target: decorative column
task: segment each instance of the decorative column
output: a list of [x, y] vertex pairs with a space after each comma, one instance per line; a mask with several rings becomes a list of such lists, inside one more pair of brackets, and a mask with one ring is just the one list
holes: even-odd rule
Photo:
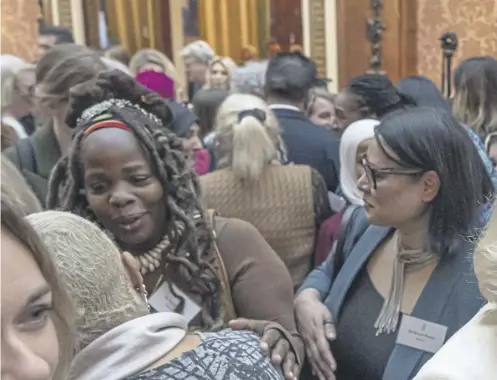
[[81, 44], [85, 44], [86, 40], [85, 35], [85, 26], [84, 21], [82, 0], [51, 0], [51, 8], [53, 25], [65, 27], [71, 30], [74, 36], [75, 42]]
[[372, 46], [372, 52], [370, 60], [370, 68], [368, 73], [381, 74], [386, 74], [382, 69], [382, 46], [383, 32], [385, 27], [382, 21], [383, 0], [371, 0], [371, 6], [372, 18], [367, 19], [367, 38]]
[[327, 78], [326, 46], [325, 7], [325, 0], [313, 0], [309, 2], [309, 8], [308, 10], [309, 24], [310, 56], [316, 64], [318, 69], [318, 74], [320, 78]]
[[83, 0], [84, 27], [85, 35], [87, 45], [92, 48], [99, 49], [100, 45], [99, 26], [99, 22], [100, 0]]

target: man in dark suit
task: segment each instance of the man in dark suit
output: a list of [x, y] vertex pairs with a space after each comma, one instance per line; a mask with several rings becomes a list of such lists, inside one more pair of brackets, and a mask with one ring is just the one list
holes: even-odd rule
[[339, 184], [339, 137], [328, 130], [312, 123], [303, 111], [308, 100], [309, 91], [314, 85], [317, 74], [316, 64], [300, 53], [279, 53], [269, 60], [265, 83], [265, 96], [270, 109], [275, 113], [283, 133], [283, 139], [287, 148], [289, 161], [298, 164], [309, 165], [318, 171], [324, 178], [329, 191], [336, 191]]

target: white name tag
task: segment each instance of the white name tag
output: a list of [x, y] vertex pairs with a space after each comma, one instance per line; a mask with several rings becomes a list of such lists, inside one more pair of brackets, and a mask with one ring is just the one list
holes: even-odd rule
[[[149, 305], [159, 312], [175, 312], [176, 307], [180, 304], [180, 300], [170, 291], [168, 282], [164, 282], [149, 299]], [[175, 293], [184, 298], [185, 302], [181, 314], [187, 321], [189, 323], [198, 315], [202, 308], [173, 283], [174, 284], [171, 285], [175, 292]]]
[[397, 338], [397, 343], [431, 353], [436, 353], [444, 344], [448, 328], [445, 326], [427, 321], [407, 315], [403, 315]]

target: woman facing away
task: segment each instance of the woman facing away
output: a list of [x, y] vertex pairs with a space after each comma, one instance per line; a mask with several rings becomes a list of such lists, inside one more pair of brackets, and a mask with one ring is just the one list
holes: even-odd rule
[[[422, 366], [442, 344], [475, 315], [483, 305], [468, 257], [474, 250], [475, 220], [480, 204], [493, 196], [493, 187], [480, 158], [466, 131], [448, 114], [429, 108], [414, 108], [389, 115], [376, 127], [374, 138], [363, 161], [364, 174], [359, 181], [359, 188], [363, 193], [364, 211], [349, 222], [349, 231], [344, 240], [343, 249], [311, 273], [304, 283], [295, 300], [295, 312], [298, 328], [305, 342], [309, 360], [315, 373], [321, 379], [411, 380]], [[422, 335], [428, 324], [434, 337], [431, 345], [426, 341], [419, 343], [415, 336]]]
[[337, 213], [323, 222], [319, 230], [316, 246], [314, 262], [315, 267], [323, 262], [331, 252], [333, 245], [339, 237], [342, 218], [343, 218], [348, 208], [351, 210], [348, 213], [356, 212], [352, 210], [364, 206], [362, 194], [357, 185], [358, 180], [364, 173], [362, 161], [374, 137], [374, 129], [380, 122], [372, 119], [365, 119], [354, 122], [346, 129], [341, 138], [340, 143], [340, 186], [338, 192], [343, 197], [340, 197], [340, 202], [330, 200], [332, 207], [336, 204], [334, 209]]
[[414, 380], [464, 380], [468, 379], [493, 380], [497, 372], [496, 350], [497, 344], [497, 252], [496, 248], [497, 240], [497, 213], [494, 212], [487, 228], [475, 251], [473, 259], [476, 275], [481, 293], [488, 303], [478, 312], [474, 318], [458, 331], [420, 371]]
[[149, 313], [146, 296], [143, 289], [143, 280], [136, 266], [136, 262], [128, 252], [122, 255], [110, 239], [94, 224], [73, 214], [55, 211], [47, 211], [27, 217], [29, 221], [51, 251], [58, 270], [75, 304], [81, 312], [76, 323], [76, 327], [81, 339], [75, 358], [71, 364], [70, 379], [75, 380], [117, 380], [128, 379], [143, 380], [188, 379], [237, 380], [265, 379], [284, 380], [281, 370], [273, 365], [260, 351], [260, 337], [252, 332], [225, 330], [213, 333], [204, 332], [188, 333], [186, 318], [171, 312]]
[[[156, 94], [141, 86], [124, 73], [114, 71], [100, 74], [98, 78], [74, 88], [71, 93], [68, 124], [77, 129], [70, 155], [59, 161], [51, 176], [48, 207], [74, 213], [97, 223], [116, 243], [121, 250], [130, 252], [137, 259], [152, 306], [156, 311], [179, 311], [192, 326], [214, 331], [236, 317], [278, 322], [291, 333], [296, 333], [292, 305], [292, 287], [290, 277], [282, 262], [253, 226], [240, 220], [220, 218], [207, 212], [200, 204], [198, 179], [187, 160], [181, 141], [164, 127], [170, 123], [171, 115], [166, 103]], [[299, 340], [294, 340], [295, 351], [299, 350]]]
[[253, 224], [285, 263], [292, 277], [294, 286], [298, 287], [311, 269], [316, 234], [322, 222], [331, 215], [326, 186], [321, 176], [310, 167], [301, 165], [281, 166], [281, 158], [277, 147], [281, 140], [281, 133], [277, 120], [264, 101], [253, 95], [234, 94], [229, 96], [221, 106], [218, 112], [216, 127], [218, 170], [200, 178], [205, 207], [216, 209], [222, 216], [239, 218]]
[[483, 57], [475, 57], [467, 59], [460, 63], [454, 72], [454, 88], [453, 111], [457, 120], [471, 128], [474, 131], [484, 140], [487, 134], [491, 131], [497, 130], [497, 60], [489, 56]]
[[66, 380], [66, 370], [72, 358], [74, 339], [72, 328], [74, 321], [73, 309], [65, 289], [59, 279], [51, 256], [31, 226], [22, 219], [16, 204], [11, 201], [12, 194], [19, 190], [2, 183], [1, 206], [1, 309], [1, 378], [7, 380]]

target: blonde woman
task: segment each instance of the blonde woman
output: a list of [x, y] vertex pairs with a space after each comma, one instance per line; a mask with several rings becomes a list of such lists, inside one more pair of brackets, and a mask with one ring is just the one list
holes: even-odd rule
[[474, 57], [464, 60], [457, 68], [454, 73], [454, 84], [455, 90], [453, 104], [453, 111], [455, 116], [458, 121], [474, 130], [483, 140], [490, 131], [497, 130], [497, 60], [489, 56], [484, 57]]
[[316, 232], [322, 222], [332, 214], [328, 201], [326, 186], [320, 175], [310, 167], [301, 165], [282, 166], [278, 146], [281, 142], [281, 134], [277, 120], [264, 101], [256, 96], [243, 94], [232, 94], [224, 101], [219, 110], [216, 122], [218, 170], [200, 178], [205, 205], [216, 210], [223, 216], [238, 218], [252, 223], [281, 258], [289, 270], [295, 287], [299, 286], [311, 268], [315, 237]]
[[132, 75], [136, 77], [140, 74], [146, 72], [150, 72], [161, 73], [170, 78], [174, 84], [174, 92], [177, 100], [184, 100], [185, 93], [184, 92], [184, 84], [180, 77], [174, 64], [166, 55], [159, 51], [154, 49], [142, 49], [135, 53], [129, 62], [129, 69]]
[[233, 70], [237, 67], [236, 63], [229, 57], [216, 57], [210, 64], [208, 69], [206, 73], [206, 83], [204, 88], [216, 88], [220, 89], [229, 90], [230, 88], [231, 79]]
[[17, 205], [11, 202], [10, 197], [15, 188], [7, 190], [2, 183], [1, 208], [1, 322], [1, 375], [2, 379], [17, 380], [35, 379], [40, 380], [66, 380], [66, 369], [72, 358], [74, 339], [71, 327], [74, 322], [72, 306], [64, 288], [59, 281], [51, 256], [33, 229], [25, 222], [17, 211]]
[[472, 320], [459, 330], [419, 372], [415, 380], [466, 380], [470, 379], [487, 380], [494, 380], [497, 373], [497, 268], [497, 213], [494, 212], [486, 232], [476, 248], [474, 256], [474, 266], [481, 293], [488, 302]]

